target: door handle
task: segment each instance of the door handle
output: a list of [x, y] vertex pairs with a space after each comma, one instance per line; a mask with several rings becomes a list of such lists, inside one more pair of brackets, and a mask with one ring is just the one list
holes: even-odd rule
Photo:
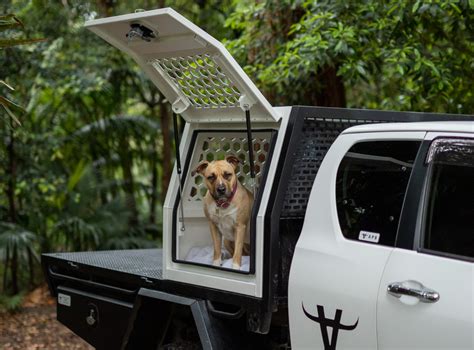
[[431, 289], [427, 288], [422, 285], [418, 288], [413, 288], [409, 287], [403, 282], [395, 282], [389, 284], [387, 288], [388, 293], [393, 296], [399, 298], [403, 295], [411, 296], [418, 298], [421, 302], [428, 303], [433, 303], [437, 302], [440, 298], [439, 293]]

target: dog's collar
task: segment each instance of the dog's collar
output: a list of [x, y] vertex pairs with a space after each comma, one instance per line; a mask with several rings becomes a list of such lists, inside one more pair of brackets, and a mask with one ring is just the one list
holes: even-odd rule
[[221, 208], [226, 209], [229, 207], [232, 200], [237, 190], [238, 184], [237, 186], [237, 181], [236, 181], [233, 187], [233, 189], [229, 197], [225, 198], [219, 198], [217, 199], [213, 196], [214, 199], [218, 208]]

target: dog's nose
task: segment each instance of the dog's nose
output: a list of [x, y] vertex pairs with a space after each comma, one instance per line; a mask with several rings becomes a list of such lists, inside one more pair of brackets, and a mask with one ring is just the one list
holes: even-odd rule
[[216, 189], [219, 194], [224, 194], [226, 190], [226, 187], [223, 185], [221, 185], [216, 188]]

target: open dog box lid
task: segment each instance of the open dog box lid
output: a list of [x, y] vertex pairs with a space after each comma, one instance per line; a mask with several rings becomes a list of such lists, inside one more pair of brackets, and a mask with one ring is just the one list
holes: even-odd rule
[[171, 104], [174, 112], [181, 115], [189, 122], [241, 122], [245, 120], [244, 109], [250, 109], [253, 121], [277, 121], [280, 117], [239, 65], [220, 42], [172, 9], [166, 8], [155, 10], [88, 21], [86, 27], [114, 46], [133, 57]]

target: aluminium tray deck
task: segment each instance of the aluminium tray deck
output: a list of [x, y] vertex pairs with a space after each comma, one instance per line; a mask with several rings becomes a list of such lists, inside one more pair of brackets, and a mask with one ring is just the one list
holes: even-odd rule
[[[44, 269], [49, 281], [72, 281], [78, 283], [84, 283], [92, 285], [107, 285], [119, 287], [125, 290], [136, 290], [141, 287], [156, 288], [160, 286], [163, 279], [162, 270], [162, 249], [135, 249], [131, 250], [99, 251], [88, 252], [56, 253], [42, 254], [42, 260]], [[52, 285], [50, 285], [53, 292], [56, 288]]]
[[84, 252], [62, 253], [56, 253], [44, 254], [44, 256], [83, 265], [140, 276], [146, 277], [159, 280], [162, 279], [162, 249], [136, 249], [131, 250], [118, 250], [104, 251]]

